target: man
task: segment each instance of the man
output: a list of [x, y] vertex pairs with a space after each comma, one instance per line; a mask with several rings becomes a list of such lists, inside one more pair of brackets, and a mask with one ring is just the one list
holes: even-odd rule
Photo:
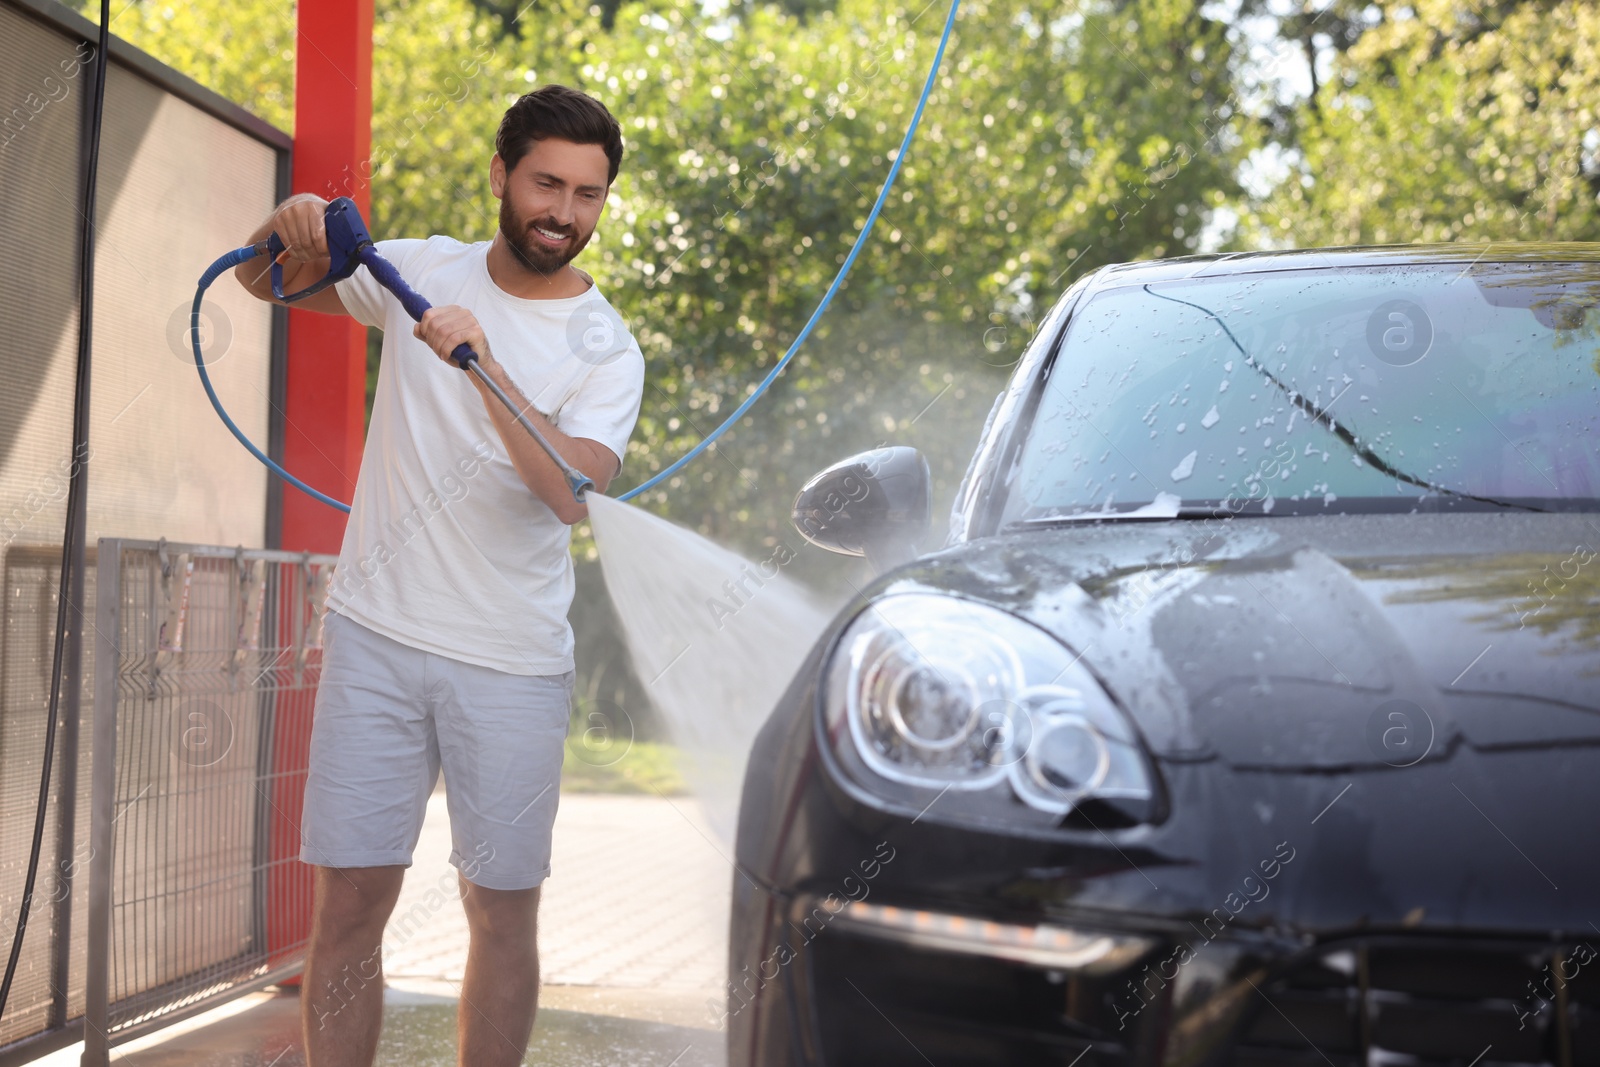
[[[623, 154], [619, 125], [603, 105], [583, 93], [551, 84], [521, 98], [504, 114], [489, 175], [501, 212], [494, 240], [468, 245], [446, 237], [378, 242], [377, 248], [434, 307], [416, 325], [365, 269], [296, 305], [385, 329], [382, 362], [362, 466], [328, 606], [323, 671], [316, 704], [303, 822], [302, 860], [315, 865], [315, 910], [302, 1011], [309, 1066], [351, 1067], [374, 1062], [382, 1009], [381, 940], [422, 825], [426, 802], [442, 766], [470, 944], [458, 1016], [461, 1065], [519, 1065], [531, 1034], [537, 999], [536, 917], [540, 885], [547, 874], [573, 680], [569, 526], [585, 517], [557, 467], [488, 390], [447, 358], [459, 343], [471, 344], [486, 372], [518, 403], [565, 459], [603, 490], [618, 472], [641, 402], [644, 365], [639, 349], [587, 274], [570, 265], [594, 232]], [[282, 204], [249, 242], [276, 231], [284, 241], [284, 292], [293, 292], [324, 276], [329, 264], [320, 198], [301, 195]], [[235, 271], [252, 295], [271, 301], [270, 279], [258, 262]]]

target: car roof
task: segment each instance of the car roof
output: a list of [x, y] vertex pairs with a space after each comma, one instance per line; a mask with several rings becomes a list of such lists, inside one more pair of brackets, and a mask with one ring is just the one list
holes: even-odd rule
[[1199, 255], [1108, 265], [1090, 275], [1089, 286], [1096, 289], [1169, 280], [1228, 276], [1299, 269], [1384, 266], [1438, 263], [1512, 262], [1533, 264], [1544, 263], [1600, 262], [1600, 242], [1492, 242], [1340, 247]]

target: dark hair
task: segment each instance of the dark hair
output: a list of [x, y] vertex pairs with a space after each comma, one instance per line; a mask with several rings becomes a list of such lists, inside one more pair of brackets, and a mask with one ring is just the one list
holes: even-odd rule
[[496, 134], [496, 149], [508, 171], [513, 170], [534, 143], [551, 137], [579, 144], [596, 144], [602, 147], [609, 161], [608, 185], [615, 180], [623, 155], [621, 127], [602, 102], [589, 95], [559, 84], [548, 84], [522, 96], [506, 111]]

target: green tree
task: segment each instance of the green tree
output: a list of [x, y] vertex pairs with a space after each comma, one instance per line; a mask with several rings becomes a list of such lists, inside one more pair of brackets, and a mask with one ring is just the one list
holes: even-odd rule
[[1369, 9], [1371, 25], [1333, 53], [1332, 77], [1300, 105], [1290, 146], [1300, 153], [1288, 176], [1260, 206], [1260, 230], [1245, 238], [1306, 245], [1468, 240], [1600, 240], [1600, 5], [1591, 0], [1520, 0], [1488, 6], [1385, 0]]
[[[1182, 0], [1152, 0], [1118, 9], [1092, 4], [1071, 18], [1052, 5], [1005, 0], [968, 0], [923, 125], [872, 243], [818, 331], [772, 396], [708, 458], [653, 495], [650, 504], [727, 540], [792, 538], [783, 516], [802, 475], [849, 451], [891, 438], [927, 446], [940, 484], [952, 488], [985, 410], [1037, 318], [1073, 276], [1098, 263], [1188, 250], [1206, 209], [1231, 188], [1231, 163], [1210, 136], [1229, 93], [1231, 54], [1223, 28]], [[941, 5], [903, 12], [856, 0], [801, 20], [771, 5], [752, 6], [717, 35], [695, 8], [656, 12], [625, 6], [615, 32], [576, 73], [622, 117], [631, 152], [595, 266], [636, 328], [653, 369], [630, 474], [658, 469], [700, 438], [786, 348], [837, 269], [863, 223], [908, 120], [939, 33]]]
[[[111, 32], [286, 132], [293, 132], [293, 74], [296, 27], [294, 6], [271, 0], [239, 0], [235, 2], [167, 3], [138, 0], [112, 6]], [[99, 5], [93, 0], [77, 0], [76, 8], [98, 25]]]

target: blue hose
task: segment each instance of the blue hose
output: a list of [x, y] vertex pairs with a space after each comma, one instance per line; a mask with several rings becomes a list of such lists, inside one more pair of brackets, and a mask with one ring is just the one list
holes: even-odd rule
[[845, 261], [818, 306], [784, 355], [767, 374], [755, 391], [732, 412], [727, 419], [685, 455], [646, 481], [617, 498], [626, 501], [648, 490], [680, 469], [718, 439], [764, 394], [793, 358], [810, 335], [844, 281], [871, 232], [892, 188], [918, 126], [941, 65], [944, 52], [956, 20], [959, 0], [951, 0], [942, 37], [915, 110], [880, 194]]
[[[722, 436], [765, 393], [790, 362], [813, 331], [844, 282], [869, 237], [893, 187], [905, 157], [911, 145], [936, 79], [957, 15], [960, 0], [951, 0], [941, 39], [914, 112], [886, 180], [863, 227], [831, 285], [787, 351], [761, 381], [755, 391], [730, 414], [728, 418], [685, 455], [643, 483], [617, 498], [624, 501], [634, 498], [674, 474]], [[348, 514], [350, 506], [324, 494], [295, 477], [257, 448], [232, 420], [223, 407], [208, 376], [200, 343], [200, 311], [204, 292], [220, 275], [259, 254], [256, 246], [247, 246], [227, 253], [212, 264], [200, 278], [191, 313], [191, 337], [197, 369], [210, 402], [230, 432], [273, 474], [319, 501]]]
[[311, 487], [287, 471], [255, 446], [234, 422], [223, 407], [209, 377], [204, 360], [200, 340], [200, 314], [204, 294], [211, 284], [224, 273], [256, 256], [256, 246], [246, 246], [227, 253], [214, 262], [200, 278], [191, 311], [190, 334], [196, 364], [202, 384], [213, 407], [225, 425], [240, 443], [271, 472], [291, 485], [317, 500], [345, 513], [351, 512], [349, 506]]

